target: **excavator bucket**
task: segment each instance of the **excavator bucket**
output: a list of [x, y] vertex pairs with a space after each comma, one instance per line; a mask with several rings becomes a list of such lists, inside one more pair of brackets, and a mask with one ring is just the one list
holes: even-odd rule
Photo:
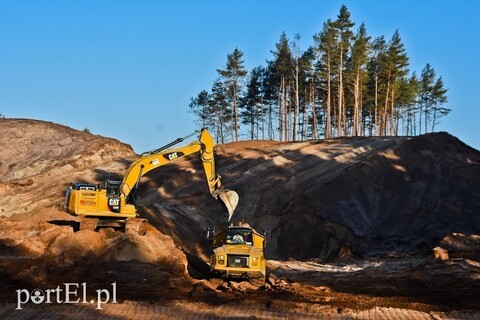
[[228, 190], [223, 190], [219, 193], [219, 197], [222, 202], [226, 208], [228, 212], [228, 220], [230, 223], [230, 220], [238, 203], [239, 199], [239, 198], [238, 194], [234, 191]]

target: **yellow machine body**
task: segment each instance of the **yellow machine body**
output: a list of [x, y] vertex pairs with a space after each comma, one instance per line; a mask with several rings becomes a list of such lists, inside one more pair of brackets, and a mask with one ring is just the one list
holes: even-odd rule
[[[91, 216], [115, 218], [136, 218], [136, 210], [135, 206], [131, 204], [127, 204], [124, 197], [112, 198], [107, 197], [106, 190], [84, 190], [81, 189], [77, 190], [70, 190], [69, 195], [67, 211], [82, 216]], [[119, 212], [113, 212], [109, 205], [109, 201], [119, 201], [119, 205], [122, 210]]]
[[122, 181], [107, 181], [96, 185], [78, 182], [72, 183], [66, 192], [65, 207], [67, 212], [80, 216], [95, 218], [96, 222], [93, 226], [109, 226], [108, 221], [116, 220], [112, 226], [122, 220], [132, 220], [137, 216], [136, 211], [134, 195], [142, 176], [150, 171], [193, 153], [199, 152], [210, 194], [221, 202], [228, 211], [228, 219], [229, 221], [238, 203], [238, 196], [236, 192], [224, 189], [221, 183], [221, 178], [216, 171], [214, 156], [215, 145], [212, 137], [206, 129], [202, 129], [198, 140], [182, 147], [171, 148], [176, 144], [193, 135], [178, 139], [158, 149], [143, 154], [130, 165]]
[[224, 231], [214, 236], [213, 241], [213, 252], [210, 263], [210, 269], [211, 277], [223, 279], [236, 279], [257, 280], [257, 284], [261, 284], [265, 282], [266, 272], [266, 265], [264, 253], [265, 237], [257, 232], [252, 227], [238, 226], [231, 226]]

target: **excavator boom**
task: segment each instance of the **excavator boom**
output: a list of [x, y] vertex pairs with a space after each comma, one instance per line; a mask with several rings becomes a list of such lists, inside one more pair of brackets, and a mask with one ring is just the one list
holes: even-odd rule
[[138, 185], [140, 178], [148, 172], [152, 170], [188, 155], [199, 152], [210, 194], [216, 199], [220, 201], [227, 210], [228, 214], [228, 221], [229, 221], [238, 203], [239, 198], [237, 193], [230, 190], [224, 189], [221, 183], [221, 176], [217, 174], [214, 156], [215, 146], [214, 140], [206, 129], [201, 129], [198, 141], [194, 141], [183, 147], [171, 148], [175, 145], [194, 135], [194, 133], [183, 138], [179, 138], [163, 147], [143, 154], [135, 161], [130, 166], [121, 183], [120, 189], [125, 198], [128, 199], [132, 192]]
[[194, 141], [183, 147], [174, 147], [175, 145], [196, 134], [197, 132], [183, 138], [178, 139], [158, 149], [143, 154], [129, 166], [122, 182], [109, 181], [98, 186], [89, 184], [73, 183], [67, 191], [66, 198], [66, 210], [71, 213], [82, 216], [100, 219], [97, 225], [105, 222], [112, 223], [113, 219], [120, 220], [133, 219], [137, 216], [134, 197], [141, 177], [150, 171], [193, 153], [199, 152], [210, 194], [226, 208], [229, 222], [238, 203], [238, 194], [234, 191], [224, 189], [221, 183], [221, 176], [217, 175], [214, 156], [215, 146], [213, 138], [206, 129], [201, 129], [198, 141]]

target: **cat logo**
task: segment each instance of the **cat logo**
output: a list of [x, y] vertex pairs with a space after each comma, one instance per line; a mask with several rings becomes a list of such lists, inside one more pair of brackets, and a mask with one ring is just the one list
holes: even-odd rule
[[163, 155], [167, 160], [171, 161], [184, 155], [184, 153], [179, 151], [175, 152], [173, 152], [167, 153]]
[[120, 198], [114, 197], [108, 199], [108, 206], [111, 211], [116, 213], [120, 212]]
[[120, 199], [118, 198], [109, 198], [109, 205], [112, 206], [118, 206], [120, 202]]

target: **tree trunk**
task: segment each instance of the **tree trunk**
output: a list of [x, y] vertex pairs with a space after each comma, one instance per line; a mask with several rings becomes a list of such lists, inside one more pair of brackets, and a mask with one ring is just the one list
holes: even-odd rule
[[425, 133], [428, 133], [428, 96], [425, 100]]
[[339, 70], [338, 68], [339, 74], [339, 78], [338, 99], [338, 117], [337, 121], [338, 131], [338, 136], [342, 136], [343, 135], [343, 131], [342, 127], [343, 121], [342, 117], [343, 113], [343, 60], [343, 49], [341, 45], [340, 50], [340, 57]]
[[391, 107], [390, 126], [390, 136], [396, 136], [397, 134], [397, 130], [395, 125], [396, 121], [395, 121], [397, 117], [396, 117], [395, 113], [394, 102], [395, 94], [394, 96], [395, 90], [394, 85], [392, 85], [391, 96]]
[[281, 142], [283, 138], [283, 132], [284, 126], [283, 122], [284, 102], [284, 79], [282, 76], [281, 81], [280, 87], [279, 106], [279, 138]]
[[250, 139], [253, 140], [254, 140], [255, 125], [255, 121], [254, 120], [255, 116], [253, 112], [253, 110], [251, 110], [250, 115], [250, 123], [251, 121], [250, 126], [251, 126], [250, 129]]
[[269, 139], [271, 140], [275, 140], [275, 132], [273, 128], [273, 109], [271, 104], [269, 104], [268, 119], [268, 129]]
[[265, 107], [264, 103], [263, 96], [261, 98], [261, 116], [262, 130], [261, 128], [262, 134], [262, 140], [266, 139], [265, 138], [265, 114], [264, 116]]
[[388, 104], [390, 89], [390, 82], [388, 79], [387, 84], [387, 86], [385, 100], [383, 117], [382, 118], [382, 122], [381, 135], [386, 136], [387, 132], [387, 128], [388, 112]]
[[326, 110], [327, 108], [325, 131], [325, 139], [330, 139], [331, 135], [331, 83], [330, 54], [328, 54], [327, 61], [327, 93]]
[[297, 132], [299, 112], [299, 80], [298, 82], [299, 72], [298, 59], [296, 59], [295, 74], [295, 104], [293, 124], [293, 136], [292, 134], [293, 141], [296, 141], [297, 137]]
[[284, 127], [285, 125], [284, 132], [284, 141], [289, 141], [290, 133], [290, 110], [289, 99], [288, 99], [290, 95], [290, 87], [285, 84], [286, 88], [285, 87], [284, 97], [284, 101], [285, 105], [284, 110]]
[[311, 96], [312, 116], [312, 139], [317, 139], [317, 120], [316, 115], [315, 96], [315, 87], [314, 82], [312, 82], [311, 87]]
[[354, 116], [353, 122], [354, 120], [353, 127], [353, 135], [358, 137], [359, 133], [359, 118], [358, 120], [359, 114], [358, 110], [359, 108], [359, 90], [360, 74], [358, 70], [357, 72], [354, 87], [354, 113], [353, 118]]
[[375, 98], [374, 96], [375, 102], [374, 100], [375, 108], [375, 116], [374, 114], [375, 120], [375, 135], [379, 136], [379, 128], [378, 126], [380, 121], [378, 111], [378, 78], [377, 71], [375, 71], [375, 94], [374, 92]]

